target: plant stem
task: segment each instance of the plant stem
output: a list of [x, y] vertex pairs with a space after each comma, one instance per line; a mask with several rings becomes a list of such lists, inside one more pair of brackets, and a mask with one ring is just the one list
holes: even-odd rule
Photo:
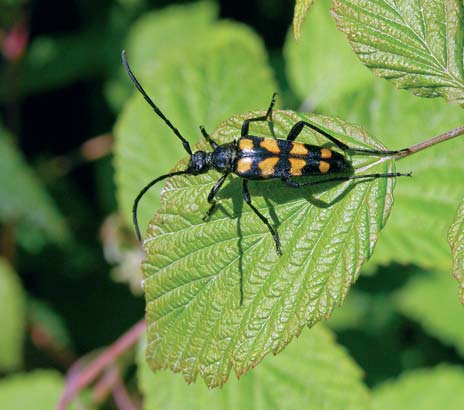
[[94, 381], [103, 370], [114, 363], [116, 359], [131, 348], [139, 339], [145, 330], [145, 321], [142, 320], [137, 323], [124, 334], [114, 343], [100, 354], [96, 359], [92, 361], [88, 367], [84, 369], [82, 359], [76, 362], [70, 369], [68, 373], [66, 386], [58, 405], [58, 410], [66, 410], [68, 403], [84, 388]]
[[392, 157], [398, 160], [409, 156], [432, 146], [448, 140], [464, 134], [464, 126], [460, 126], [449, 131], [429, 139], [411, 146], [405, 149], [401, 150]]

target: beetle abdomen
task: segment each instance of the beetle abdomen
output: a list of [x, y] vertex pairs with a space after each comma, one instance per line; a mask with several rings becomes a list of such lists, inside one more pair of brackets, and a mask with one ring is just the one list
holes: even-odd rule
[[239, 139], [237, 145], [237, 158], [234, 171], [238, 176], [250, 179], [285, 178], [300, 176], [311, 176], [332, 173], [338, 173], [350, 171], [351, 167], [343, 155], [327, 148], [305, 144], [293, 141], [284, 140], [251, 136], [247, 136]]

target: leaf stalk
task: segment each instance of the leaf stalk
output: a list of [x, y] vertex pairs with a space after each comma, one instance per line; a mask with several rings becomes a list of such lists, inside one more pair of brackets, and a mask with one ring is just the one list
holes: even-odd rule
[[407, 157], [428, 148], [432, 146], [451, 139], [459, 136], [464, 134], [464, 126], [460, 126], [444, 133], [421, 142], [399, 151], [391, 157], [397, 160]]

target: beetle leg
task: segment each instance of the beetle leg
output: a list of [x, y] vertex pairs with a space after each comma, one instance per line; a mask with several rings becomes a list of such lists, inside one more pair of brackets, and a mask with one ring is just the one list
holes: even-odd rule
[[267, 227], [272, 235], [276, 247], [276, 251], [279, 256], [282, 255], [281, 247], [280, 242], [277, 231], [271, 226], [267, 218], [259, 212], [259, 210], [253, 205], [251, 201], [251, 197], [247, 185], [248, 181], [244, 178], [242, 188], [243, 197], [245, 201], [250, 207], [253, 211], [261, 220]]
[[291, 129], [286, 140], [293, 141], [298, 137], [302, 130], [305, 126], [317, 132], [325, 137], [333, 143], [339, 148], [343, 151], [349, 151], [353, 153], [368, 154], [380, 156], [388, 156], [397, 154], [406, 150], [398, 150], [394, 151], [388, 150], [374, 150], [359, 148], [352, 148], [350, 147], [333, 136], [316, 125], [306, 121], [297, 121]]
[[259, 117], [247, 119], [243, 122], [241, 130], [241, 137], [247, 136], [249, 132], [249, 123], [251, 122], [264, 121], [272, 121], [272, 116], [273, 108], [275, 104], [277, 92], [274, 92], [272, 97], [271, 102], [265, 115]]
[[404, 176], [411, 176], [411, 173], [376, 173], [372, 174], [356, 175], [335, 177], [323, 180], [305, 182], [301, 183], [296, 182], [288, 178], [282, 178], [282, 181], [289, 186], [295, 188], [300, 188], [306, 186], [310, 186], [317, 185], [329, 182], [339, 182], [357, 179], [367, 179], [388, 178]]
[[203, 136], [213, 149], [214, 151], [218, 146], [218, 145], [214, 140], [213, 141], [203, 125], [200, 125], [200, 129]]
[[202, 219], [205, 221], [213, 214], [216, 208], [216, 202], [214, 199], [215, 196], [222, 186], [228, 175], [229, 174], [225, 174], [221, 176], [221, 177], [216, 183], [213, 187], [208, 195], [207, 200], [209, 204], [211, 204], [210, 208]]

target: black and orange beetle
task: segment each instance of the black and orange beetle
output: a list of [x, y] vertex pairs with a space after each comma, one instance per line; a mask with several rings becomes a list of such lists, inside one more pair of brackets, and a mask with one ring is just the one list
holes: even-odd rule
[[[327, 138], [343, 152], [383, 156], [395, 155], [403, 151], [384, 151], [355, 148], [350, 147], [314, 124], [306, 121], [298, 121], [291, 129], [286, 139], [267, 138], [249, 135], [249, 123], [259, 121], [272, 121], [272, 112], [275, 102], [275, 92], [268, 109], [266, 115], [245, 120], [242, 125], [240, 139], [220, 145], [213, 141], [202, 125], [200, 127], [202, 134], [212, 148], [213, 152], [199, 151], [192, 152], [188, 142], [158, 108], [144, 90], [130, 69], [125, 52], [122, 50], [122, 59], [124, 67], [135, 86], [155, 112], [168, 126], [181, 141], [190, 158], [187, 168], [160, 176], [146, 185], [135, 198], [133, 206], [133, 221], [138, 239], [142, 241], [137, 216], [138, 203], [145, 193], [155, 184], [169, 177], [179, 175], [199, 175], [213, 169], [223, 174], [213, 187], [207, 198], [210, 207], [205, 216], [204, 221], [214, 212], [216, 204], [214, 198], [230, 173], [243, 178], [242, 188], [243, 198], [246, 203], [268, 228], [273, 237], [278, 255], [282, 255], [280, 242], [277, 231], [272, 227], [268, 220], [252, 203], [247, 183], [252, 180], [279, 179], [289, 186], [295, 188], [323, 183], [356, 179], [390, 178], [400, 176], [408, 176], [412, 174], [392, 173], [381, 173], [354, 175], [354, 170], [348, 158], [340, 153], [324, 147], [294, 142], [304, 127], [308, 127]], [[305, 176], [338, 175], [327, 179], [298, 183], [293, 178]]]

